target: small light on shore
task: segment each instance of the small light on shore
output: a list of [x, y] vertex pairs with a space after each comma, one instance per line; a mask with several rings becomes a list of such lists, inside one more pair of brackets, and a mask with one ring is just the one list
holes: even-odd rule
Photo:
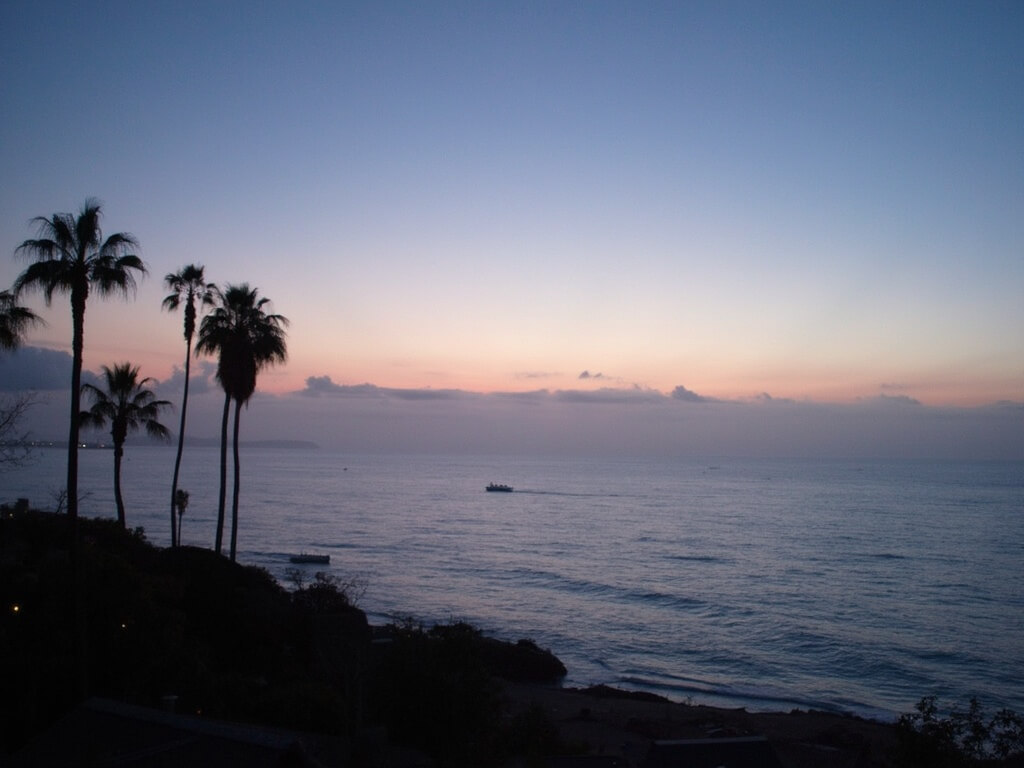
[[17, 614], [20, 612], [20, 605], [16, 603], [12, 604], [11, 609], [12, 613]]

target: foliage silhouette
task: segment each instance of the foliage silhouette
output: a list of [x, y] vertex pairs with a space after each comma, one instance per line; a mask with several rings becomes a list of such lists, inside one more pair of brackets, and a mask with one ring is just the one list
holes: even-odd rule
[[233, 562], [236, 557], [240, 482], [239, 431], [241, 406], [248, 402], [254, 392], [259, 371], [266, 367], [285, 360], [287, 354], [284, 329], [288, 323], [287, 317], [266, 312], [269, 299], [259, 297], [257, 289], [244, 284], [230, 285], [218, 291], [217, 307], [202, 320], [196, 353], [216, 354], [218, 358], [216, 377], [225, 393], [225, 404], [222, 418], [220, 488], [215, 549], [219, 554], [222, 550], [226, 495], [226, 466], [227, 432], [230, 402], [235, 402], [233, 438], [234, 474], [230, 558]]
[[125, 441], [128, 434], [143, 427], [150, 436], [169, 439], [169, 431], [158, 419], [161, 411], [172, 406], [168, 401], [157, 400], [153, 392], [145, 387], [153, 380], [149, 378], [139, 379], [139, 368], [126, 362], [110, 368], [103, 365], [102, 369], [105, 391], [91, 384], [82, 385], [82, 392], [92, 398], [93, 404], [89, 410], [80, 413], [82, 425], [98, 428], [110, 425], [114, 457], [114, 487], [118, 521], [122, 528], [126, 526], [124, 502], [121, 490], [121, 467]]
[[180, 542], [180, 535], [175, 524], [175, 511], [186, 424], [192, 343], [196, 328], [197, 310], [196, 303], [203, 307], [213, 307], [216, 293], [216, 285], [205, 282], [204, 266], [191, 264], [181, 268], [178, 272], [167, 274], [164, 279], [165, 287], [172, 292], [163, 299], [162, 306], [166, 311], [175, 311], [180, 307], [184, 307], [184, 337], [186, 344], [183, 393], [178, 440], [171, 491], [171, 546], [177, 546]]
[[104, 239], [100, 225], [101, 203], [89, 197], [78, 214], [56, 213], [49, 217], [36, 217], [32, 222], [36, 227], [38, 237], [24, 241], [15, 252], [37, 259], [15, 280], [14, 291], [16, 297], [29, 290], [41, 290], [49, 307], [55, 292], [69, 294], [72, 314], [72, 359], [71, 408], [68, 443], [67, 482], [67, 501], [68, 515], [76, 519], [78, 512], [78, 466], [77, 455], [80, 421], [81, 372], [83, 358], [85, 309], [91, 289], [103, 296], [118, 293], [127, 296], [137, 287], [134, 273], [145, 274], [146, 268], [140, 258], [129, 252], [139, 246], [137, 240], [128, 233], [116, 233]]
[[940, 712], [935, 696], [920, 699], [913, 713], [901, 715], [898, 722], [899, 744], [897, 764], [906, 768], [956, 768], [997, 764], [993, 761], [1021, 760], [1024, 756], [1024, 717], [1004, 708], [988, 719], [978, 699], [972, 697], [965, 712], [954, 707], [945, 716]]
[[180, 539], [182, 519], [190, 500], [190, 494], [185, 490], [176, 488], [174, 504], [177, 510], [178, 523], [177, 530], [177, 537], [176, 542], [171, 546], [176, 546], [180, 545]]
[[20, 423], [27, 409], [37, 402], [34, 393], [20, 393], [15, 395], [0, 397], [0, 471], [22, 466], [32, 461], [33, 455], [31, 447], [28, 443], [28, 434], [20, 431]]
[[[146, 543], [142, 530], [124, 531], [115, 521], [83, 518], [80, 523], [90, 545], [83, 549], [82, 572], [91, 585], [85, 596], [89, 615], [88, 663], [93, 672], [90, 694], [156, 707], [165, 693], [178, 695], [179, 710], [215, 717], [332, 733], [347, 733], [352, 729], [342, 718], [358, 707], [343, 700], [335, 678], [325, 679], [323, 669], [348, 669], [356, 660], [345, 657], [345, 649], [370, 645], [365, 614], [350, 605], [344, 595], [331, 595], [332, 585], [318, 581], [313, 594], [288, 595], [263, 569], [232, 563], [208, 550], [186, 546], [160, 550]], [[0, 504], [0, 617], [0, 675], [9, 694], [0, 698], [0, 761], [73, 705], [76, 699], [65, 683], [74, 673], [73, 639], [65, 628], [73, 597], [66, 585], [71, 573], [72, 524], [67, 515], [15, 510]], [[15, 617], [6, 609], [14, 603], [22, 608]], [[340, 625], [330, 619], [341, 611], [345, 619]], [[339, 645], [336, 629], [347, 633]]]
[[[0, 469], [20, 466], [28, 461], [31, 455], [31, 449], [25, 444], [26, 436], [17, 434], [19, 424], [25, 412], [35, 401], [34, 395], [23, 393], [18, 395], [7, 397], [0, 401]], [[18, 304], [15, 295], [6, 290], [0, 292], [0, 350], [13, 350], [20, 347], [29, 328], [44, 321], [29, 309]]]
[[0, 291], [0, 350], [12, 350], [18, 348], [23, 343], [25, 335], [30, 328], [37, 324], [42, 323], [42, 319], [31, 310], [18, 304], [15, 295], [8, 291]]
[[442, 765], [461, 766], [483, 766], [496, 764], [500, 718], [500, 686], [487, 670], [479, 651], [480, 632], [463, 622], [425, 630], [412, 623], [391, 626], [391, 641], [377, 661], [370, 700], [371, 717], [383, 723], [398, 741], [423, 750], [439, 759]]

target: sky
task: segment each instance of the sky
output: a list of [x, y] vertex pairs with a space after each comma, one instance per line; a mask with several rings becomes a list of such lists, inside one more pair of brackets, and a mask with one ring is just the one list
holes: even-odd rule
[[[14, 255], [36, 216], [80, 209], [87, 196], [103, 200], [105, 233], [132, 232], [150, 272], [132, 301], [90, 299], [86, 319], [85, 368], [130, 360], [178, 402], [184, 355], [180, 316], [160, 311], [163, 275], [196, 262], [218, 284], [248, 282], [290, 321], [288, 363], [263, 372], [242, 429], [249, 437], [306, 438], [341, 449], [588, 451], [719, 454], [1024, 456], [1024, 5], [1017, 2], [649, 2], [86, 3], [7, 0], [0, 9], [0, 284], [9, 286], [28, 263]], [[25, 298], [46, 320], [21, 353], [0, 357], [0, 389], [43, 392], [31, 425], [39, 435], [61, 421], [70, 337], [68, 301]], [[195, 432], [216, 435], [217, 391], [206, 366], [198, 365]]]

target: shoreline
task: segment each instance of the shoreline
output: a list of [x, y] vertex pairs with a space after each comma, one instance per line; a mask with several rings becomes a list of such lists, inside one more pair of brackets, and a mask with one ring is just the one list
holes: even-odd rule
[[531, 707], [539, 707], [555, 725], [563, 745], [586, 744], [590, 755], [604, 755], [629, 761], [628, 765], [641, 765], [658, 742], [714, 740], [719, 746], [730, 741], [764, 738], [782, 764], [791, 768], [813, 768], [827, 763], [831, 768], [890, 765], [892, 756], [898, 748], [897, 724], [848, 715], [814, 710], [794, 710], [790, 712], [750, 712], [743, 708], [733, 709], [675, 702], [653, 694], [635, 693], [607, 686], [584, 688], [560, 688], [529, 683], [505, 682], [505, 694], [511, 715], [529, 711]]
[[[652, 697], [672, 704], [728, 711], [741, 710], [753, 714], [786, 714], [793, 711], [807, 711], [843, 717], [852, 717], [894, 726], [900, 716], [911, 710], [917, 701], [908, 703], [907, 708], [901, 711], [865, 704], [855, 707], [846, 707], [828, 702], [817, 702], [797, 696], [788, 697], [784, 694], [760, 697], [701, 691], [683, 693], [672, 687], [654, 682], [648, 684], [627, 680], [592, 679], [574, 675], [572, 665], [557, 648], [546, 644], [540, 644], [543, 649], [560, 660], [569, 670], [564, 680], [550, 684], [568, 692], [605, 688], [621, 692], [630, 697]], [[372, 628], [379, 631], [409, 618], [363, 609]], [[513, 645], [522, 637], [532, 638], [527, 634], [492, 629], [482, 630], [484, 637]], [[429, 618], [414, 619], [425, 627], [448, 624], [453, 620]]]

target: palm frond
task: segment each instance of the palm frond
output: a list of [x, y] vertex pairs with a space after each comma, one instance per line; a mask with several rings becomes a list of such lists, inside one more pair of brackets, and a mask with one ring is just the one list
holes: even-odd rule
[[81, 411], [79, 415], [79, 422], [81, 427], [100, 429], [107, 425], [107, 421], [103, 415], [98, 412], [94, 409], [86, 411]]
[[[56, 213], [49, 217], [40, 216], [32, 219], [30, 225], [35, 226], [39, 241], [49, 241], [54, 242], [66, 249], [69, 245], [75, 242], [76, 223], [74, 215], [69, 213]], [[73, 252], [67, 255], [73, 257]]]
[[16, 295], [7, 290], [0, 292], [0, 349], [16, 349], [22, 342], [25, 335], [30, 328], [45, 322], [31, 310], [17, 304]]
[[169, 440], [171, 436], [170, 429], [154, 420], [148, 420], [146, 423], [146, 428], [147, 434], [151, 437], [158, 438], [164, 440]]
[[[100, 221], [102, 214], [102, 204], [95, 198], [87, 198], [80, 212], [74, 220], [75, 240], [82, 256], [86, 253], [93, 250], [99, 246], [102, 239], [102, 232]], [[69, 220], [72, 217], [68, 213]]]
[[102, 296], [114, 293], [125, 295], [134, 294], [137, 288], [136, 279], [130, 270], [137, 270], [144, 276], [147, 270], [141, 260], [134, 256], [122, 256], [118, 258], [107, 256], [96, 257], [91, 265], [90, 274], [90, 282]]
[[[81, 392], [93, 398], [95, 402], [101, 402], [109, 399], [108, 393], [90, 383], [86, 383], [81, 386]], [[108, 390], [110, 387], [110, 381], [108, 378]]]
[[53, 239], [47, 238], [29, 239], [21, 243], [15, 250], [15, 254], [29, 258], [33, 258], [39, 261], [45, 261], [58, 259], [64, 256], [65, 252], [61, 245]]
[[53, 293], [69, 293], [74, 280], [70, 266], [73, 262], [64, 257], [64, 250], [54, 241], [27, 241], [17, 250], [36, 255], [37, 261], [29, 265], [15, 281], [13, 288], [16, 295], [39, 289], [43, 294], [47, 305], [51, 305]]
[[99, 248], [100, 253], [114, 255], [124, 255], [129, 249], [139, 249], [139, 242], [134, 236], [126, 232], [118, 232], [108, 237]]

